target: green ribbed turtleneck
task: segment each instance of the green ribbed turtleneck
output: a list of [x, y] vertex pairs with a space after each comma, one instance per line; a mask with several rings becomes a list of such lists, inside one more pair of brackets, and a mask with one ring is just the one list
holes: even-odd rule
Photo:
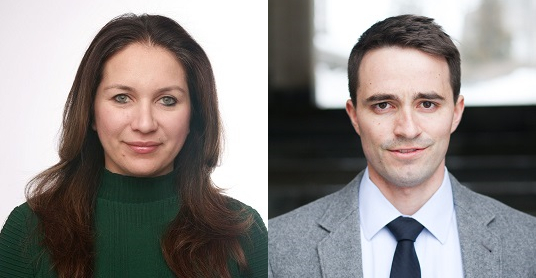
[[174, 277], [165, 262], [160, 247], [160, 239], [170, 221], [176, 216], [179, 207], [177, 192], [174, 180], [175, 172], [163, 176], [151, 178], [143, 178], [124, 176], [105, 170], [102, 175], [96, 206], [95, 220], [96, 240], [96, 277]]
[[142, 177], [131, 177], [113, 173], [105, 169], [102, 174], [100, 187], [99, 189], [98, 198], [116, 202], [127, 203], [144, 203], [158, 201], [172, 197], [176, 197], [178, 192], [176, 186], [175, 171], [162, 176], [146, 178]]
[[[96, 257], [95, 268], [95, 277], [174, 277], [164, 260], [160, 245], [160, 240], [171, 220], [177, 215], [179, 207], [178, 191], [175, 187], [174, 172], [163, 176], [152, 178], [138, 178], [119, 175], [103, 170], [101, 178], [101, 182], [96, 203], [95, 220], [96, 241], [95, 246]], [[36, 232], [37, 218], [26, 203], [13, 210], [0, 233], [0, 277], [57, 277], [52, 271], [49, 258], [38, 243]], [[249, 206], [242, 204], [253, 216], [255, 221], [247, 235], [241, 241], [249, 266], [249, 275], [240, 276], [236, 263], [229, 262], [232, 277], [267, 277], [267, 230], [259, 214]]]

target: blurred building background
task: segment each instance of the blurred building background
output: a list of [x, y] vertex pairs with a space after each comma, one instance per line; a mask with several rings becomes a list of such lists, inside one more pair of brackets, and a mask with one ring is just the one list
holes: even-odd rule
[[400, 1], [388, 0], [361, 1], [311, 0], [269, 0], [269, 218], [273, 217], [298, 207], [337, 190], [345, 185], [367, 165], [358, 139], [343, 108], [348, 95], [346, 69], [348, 55], [361, 33], [374, 23], [389, 16], [406, 13], [420, 14], [434, 18], [454, 40], [462, 53], [462, 93], [465, 97], [467, 106], [461, 124], [452, 137], [446, 161], [448, 169], [464, 184], [476, 191], [492, 197], [520, 210], [536, 215], [536, 17], [536, 0], [467, 0], [437, 1], [415, 0]]

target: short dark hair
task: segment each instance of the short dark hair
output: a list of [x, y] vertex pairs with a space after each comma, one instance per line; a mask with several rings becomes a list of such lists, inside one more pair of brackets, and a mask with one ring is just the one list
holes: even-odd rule
[[357, 91], [359, 84], [358, 72], [362, 60], [365, 54], [369, 51], [384, 47], [396, 46], [404, 48], [413, 48], [434, 55], [440, 56], [445, 58], [449, 67], [450, 79], [450, 83], [453, 93], [454, 101], [456, 102], [460, 93], [461, 79], [461, 64], [459, 51], [448, 34], [443, 31], [442, 27], [435, 23], [433, 19], [428, 17], [407, 14], [387, 18], [384, 20], [376, 23], [363, 33], [352, 49], [348, 62], [348, 76], [350, 97], [355, 106]]

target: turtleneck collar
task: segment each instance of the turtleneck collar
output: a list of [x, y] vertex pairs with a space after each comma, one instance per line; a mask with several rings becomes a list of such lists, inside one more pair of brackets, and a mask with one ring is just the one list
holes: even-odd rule
[[122, 175], [113, 173], [106, 169], [103, 169], [102, 173], [100, 186], [98, 196], [99, 198], [126, 203], [144, 203], [157, 201], [173, 197], [177, 197], [178, 192], [176, 178], [176, 172], [173, 171], [165, 175], [154, 177], [135, 177]]

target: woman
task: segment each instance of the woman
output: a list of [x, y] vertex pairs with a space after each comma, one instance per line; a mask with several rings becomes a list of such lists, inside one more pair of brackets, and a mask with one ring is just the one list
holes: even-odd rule
[[266, 228], [257, 212], [250, 207], [223, 195], [211, 182], [210, 175], [218, 163], [220, 152], [220, 122], [214, 78], [209, 60], [202, 49], [181, 26], [169, 18], [149, 15], [138, 16], [129, 14], [113, 19], [99, 32], [84, 55], [64, 109], [63, 128], [59, 150], [60, 162], [37, 176], [29, 184], [26, 203], [16, 208], [9, 217], [0, 235], [0, 277], [265, 277], [267, 272], [267, 235]]

